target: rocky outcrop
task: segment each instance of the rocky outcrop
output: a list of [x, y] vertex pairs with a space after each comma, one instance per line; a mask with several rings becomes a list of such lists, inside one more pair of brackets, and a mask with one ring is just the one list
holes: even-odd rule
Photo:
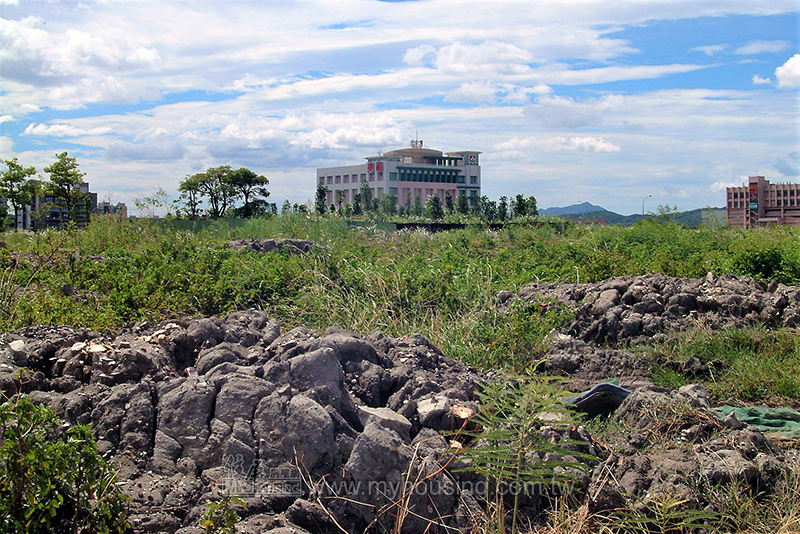
[[[800, 287], [728, 275], [717, 277], [710, 273], [703, 279], [682, 279], [659, 274], [614, 278], [593, 284], [530, 284], [522, 287], [516, 297], [527, 302], [540, 302], [551, 299], [563, 303], [575, 311], [576, 317], [569, 329], [569, 334], [588, 342], [633, 343], [646, 339], [657, 333], [684, 328], [690, 325], [699, 323], [709, 328], [718, 329], [734, 325], [762, 323], [773, 326], [793, 327], [800, 325]], [[503, 292], [497, 296], [502, 305], [509, 305], [516, 296], [509, 292]]]
[[[243, 531], [303, 527], [315, 532], [337, 531], [336, 523], [360, 532], [373, 522], [388, 530], [399, 520], [397, 503], [404, 499], [403, 532], [419, 532], [434, 524], [444, 531], [467, 523], [458, 510], [464, 499], [454, 484], [457, 476], [445, 468], [452, 451], [440, 432], [460, 428], [477, 407], [473, 395], [481, 379], [475, 370], [447, 358], [421, 334], [394, 339], [377, 331], [365, 338], [334, 327], [321, 335], [301, 327], [282, 333], [278, 325], [262, 313], [250, 310], [212, 318], [174, 320], [156, 325], [142, 323], [112, 339], [87, 330], [39, 327], [1, 335], [0, 385], [7, 395], [21, 389], [71, 423], [92, 423], [100, 451], [120, 465], [123, 491], [131, 498], [131, 522], [136, 532], [190, 532], [209, 496], [226, 488], [244, 497], [248, 506]], [[409, 480], [426, 481], [409, 496]], [[17, 378], [24, 367], [27, 378]]]
[[[421, 334], [393, 338], [376, 331], [365, 337], [334, 327], [321, 334], [303, 327], [285, 331], [262, 312], [247, 310], [220, 317], [178, 319], [157, 324], [141, 323], [112, 338], [87, 330], [58, 327], [32, 327], [0, 335], [0, 387], [6, 395], [20, 391], [53, 408], [68, 423], [91, 423], [101, 452], [119, 465], [122, 491], [129, 496], [133, 531], [194, 533], [205, 502], [226, 490], [242, 497], [247, 505], [239, 532], [261, 532], [470, 532], [477, 512], [487, 505], [485, 480], [468, 470], [451, 433], [471, 424], [470, 418], [480, 409], [476, 395], [486, 377], [462, 363], [450, 359]], [[579, 452], [595, 455], [596, 460], [581, 459], [590, 474], [578, 474], [571, 493], [589, 499], [592, 510], [608, 510], [634, 499], [644, 502], [662, 493], [678, 497], [693, 506], [706, 506], [704, 488], [736, 482], [765, 493], [785, 470], [782, 455], [765, 437], [731, 418], [722, 421], [712, 412], [703, 389], [688, 386], [675, 392], [652, 387], [647, 366], [624, 347], [593, 344], [597, 340], [627, 342], [699, 319], [714, 325], [760, 320], [776, 324], [794, 324], [798, 303], [798, 289], [729, 277], [682, 281], [655, 275], [580, 286], [531, 285], [520, 291], [519, 298], [532, 301], [555, 297], [577, 308], [577, 318], [567, 333], [553, 333], [545, 371], [570, 378], [569, 387], [576, 391], [613, 376], [633, 391], [613, 417], [625, 437], [619, 444], [596, 443], [583, 427], [560, 430], [544, 426], [540, 430], [550, 441], [582, 440]], [[523, 508], [533, 516], [541, 510], [550, 489], [523, 499]], [[498, 296], [507, 304], [513, 295]]]

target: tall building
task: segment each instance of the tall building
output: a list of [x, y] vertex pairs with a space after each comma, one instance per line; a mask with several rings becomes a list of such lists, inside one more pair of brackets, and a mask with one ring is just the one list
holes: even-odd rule
[[762, 176], [750, 176], [748, 184], [744, 186], [727, 188], [727, 218], [730, 226], [744, 229], [773, 224], [795, 226], [800, 226], [800, 184], [772, 184]]
[[356, 194], [360, 193], [361, 183], [366, 181], [369, 185], [373, 198], [381, 199], [390, 194], [396, 197], [398, 204], [414, 204], [418, 197], [424, 206], [430, 196], [437, 195], [443, 203], [448, 190], [454, 201], [460, 196], [466, 196], [472, 204], [480, 197], [481, 173], [478, 151], [459, 151], [443, 153], [442, 151], [424, 148], [422, 140], [413, 140], [409, 148], [394, 150], [365, 158], [365, 163], [348, 166], [317, 168], [317, 184], [328, 188], [326, 201], [328, 205], [335, 204], [337, 209], [348, 203], [353, 203]]

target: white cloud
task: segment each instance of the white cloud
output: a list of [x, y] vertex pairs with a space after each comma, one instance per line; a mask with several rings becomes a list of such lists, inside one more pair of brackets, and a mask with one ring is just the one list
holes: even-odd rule
[[725, 50], [729, 46], [726, 44], [719, 44], [715, 45], [699, 46], [691, 49], [691, 51], [698, 51], [704, 53], [708, 56], [712, 56], [716, 54]]
[[512, 44], [498, 41], [487, 41], [480, 44], [470, 44], [460, 41], [442, 47], [437, 51], [436, 68], [445, 73], [459, 74], [476, 73], [502, 75], [525, 74], [529, 73], [531, 69], [529, 64], [534, 60], [531, 53]]
[[100, 127], [87, 130], [64, 124], [58, 124], [47, 125], [43, 123], [36, 124], [32, 123], [27, 126], [22, 135], [46, 136], [59, 137], [76, 137], [88, 135], [104, 135], [112, 132], [111, 128], [107, 127]]
[[0, 124], [7, 122], [13, 122], [16, 120], [10, 115], [3, 115], [1, 116], [0, 117]]
[[450, 92], [445, 95], [445, 101], [472, 103], [487, 102], [493, 102], [495, 99], [496, 88], [492, 83], [484, 81], [462, 83], [458, 88]]
[[407, 50], [404, 55], [403, 60], [407, 64], [415, 66], [423, 65], [427, 65], [435, 63], [436, 57], [436, 49], [431, 45], [425, 44]]
[[775, 40], [773, 41], [757, 40], [748, 43], [736, 49], [734, 53], [741, 55], [755, 55], [765, 53], [777, 53], [790, 48], [791, 44], [787, 41]]
[[538, 98], [535, 104], [525, 108], [524, 112], [525, 116], [529, 117], [547, 127], [556, 128], [569, 128], [573, 129], [600, 124], [602, 120], [602, 114], [613, 106], [617, 98], [612, 96], [578, 102], [571, 98], [558, 96], [544, 96]]
[[761, 85], [770, 84], [772, 83], [770, 79], [768, 78], [764, 78], [757, 74], [752, 76], [752, 83], [755, 85]]
[[782, 65], [775, 70], [775, 75], [778, 83], [778, 87], [792, 89], [800, 87], [800, 54], [795, 54]]
[[727, 187], [738, 187], [742, 185], [741, 182], [723, 181], [717, 181], [710, 185], [708, 189], [709, 193], [716, 193], [725, 192]]
[[575, 136], [571, 137], [557, 136], [555, 137], [540, 139], [531, 137], [522, 139], [515, 137], [509, 140], [495, 144], [494, 148], [506, 154], [517, 155], [522, 154], [524, 148], [532, 148], [549, 152], [569, 152], [578, 151], [587, 152], [606, 153], [621, 152], [620, 147], [606, 140], [602, 137], [593, 137], [589, 136], [577, 137]]

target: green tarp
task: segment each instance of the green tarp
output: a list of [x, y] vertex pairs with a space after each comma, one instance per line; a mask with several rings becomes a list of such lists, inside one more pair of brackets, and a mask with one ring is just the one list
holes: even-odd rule
[[781, 439], [800, 439], [800, 412], [790, 408], [772, 408], [760, 406], [740, 407], [720, 406], [713, 409], [724, 419], [731, 413], [741, 422], [760, 431], [769, 437], [773, 437]]

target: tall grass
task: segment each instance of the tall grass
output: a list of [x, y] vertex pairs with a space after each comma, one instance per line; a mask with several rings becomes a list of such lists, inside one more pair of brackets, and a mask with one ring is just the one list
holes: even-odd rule
[[[332, 324], [366, 334], [376, 327], [395, 337], [420, 330], [452, 355], [481, 366], [509, 365], [523, 369], [540, 355], [547, 332], [569, 320], [567, 312], [546, 303], [505, 313], [495, 308], [494, 295], [501, 290], [514, 291], [527, 282], [590, 282], [613, 276], [661, 272], [678, 276], [701, 277], [708, 272], [744, 274], [791, 283], [800, 282], [800, 241], [797, 230], [768, 229], [746, 232], [728, 229], [690, 229], [648, 220], [631, 227], [578, 227], [571, 225], [512, 225], [495, 232], [478, 225], [434, 235], [419, 231], [388, 232], [368, 223], [350, 230], [342, 220], [289, 215], [244, 221], [129, 221], [111, 216], [95, 218], [86, 229], [37, 234], [11, 233], [3, 237], [10, 251], [28, 254], [8, 282], [24, 285], [0, 326], [9, 328], [38, 323], [58, 323], [112, 330], [130, 322], [186, 314], [209, 315], [247, 307], [261, 308], [288, 327], [304, 325], [321, 330]], [[313, 240], [320, 246], [310, 254], [295, 256], [284, 253], [257, 254], [224, 248], [226, 240], [287, 237]], [[30, 268], [56, 242], [61, 242], [60, 254], [32, 278]]]

